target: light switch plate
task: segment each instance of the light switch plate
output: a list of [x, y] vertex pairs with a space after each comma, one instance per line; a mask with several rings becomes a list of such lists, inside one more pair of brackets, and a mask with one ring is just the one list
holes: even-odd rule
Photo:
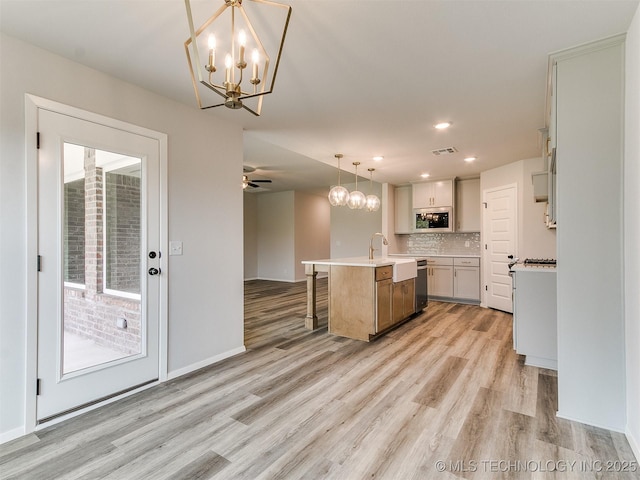
[[170, 256], [177, 255], [182, 255], [183, 253], [183, 243], [180, 241], [170, 241], [169, 246], [169, 254]]

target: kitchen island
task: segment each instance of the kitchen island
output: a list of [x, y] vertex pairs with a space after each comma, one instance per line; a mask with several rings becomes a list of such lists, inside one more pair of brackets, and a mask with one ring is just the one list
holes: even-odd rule
[[415, 312], [415, 278], [417, 273], [415, 259], [386, 257], [370, 259], [366, 257], [354, 257], [350, 258], [313, 260], [303, 261], [307, 277], [307, 307], [306, 328], [313, 329], [318, 327], [316, 311], [316, 281], [318, 272], [329, 272], [328, 331], [332, 334], [360, 340], [369, 341], [411, 317]]

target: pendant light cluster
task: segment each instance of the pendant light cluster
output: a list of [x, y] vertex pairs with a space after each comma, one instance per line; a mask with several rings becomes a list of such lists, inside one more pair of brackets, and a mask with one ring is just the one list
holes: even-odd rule
[[[369, 212], [377, 211], [380, 207], [380, 199], [373, 193], [366, 195], [362, 192], [358, 190], [358, 180], [357, 169], [361, 162], [353, 162], [355, 169], [355, 190], [351, 192], [341, 185], [340, 178], [340, 160], [344, 156], [341, 154], [334, 154], [338, 161], [338, 185], [331, 188], [328, 197], [329, 201], [332, 206], [342, 206], [347, 205], [352, 209], [361, 209], [366, 208]], [[370, 177], [370, 193], [373, 189], [372, 180], [372, 172], [376, 170], [369, 167]]]

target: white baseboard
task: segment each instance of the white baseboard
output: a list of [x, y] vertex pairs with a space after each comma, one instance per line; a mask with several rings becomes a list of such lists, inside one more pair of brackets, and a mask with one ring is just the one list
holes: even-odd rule
[[636, 461], [640, 462], [640, 444], [638, 441], [632, 434], [629, 430], [628, 425], [625, 432], [626, 437], [635, 456], [636, 460]]
[[26, 435], [26, 431], [23, 426], [6, 432], [0, 433], [0, 444], [2, 444], [23, 436]]
[[535, 357], [530, 355], [526, 355], [525, 360], [525, 365], [547, 369], [553, 370], [557, 371], [557, 360], [554, 360], [541, 357]]
[[195, 363], [179, 369], [168, 373], [167, 379], [171, 380], [194, 371], [211, 365], [225, 359], [238, 354], [242, 353], [246, 351], [246, 347], [244, 345], [223, 353]]
[[620, 433], [625, 433], [624, 429], [617, 427], [595, 423], [589, 421], [585, 421], [584, 419], [577, 418], [565, 415], [558, 411], [556, 414], [557, 417], [576, 422], [608, 430]]
[[276, 282], [294, 283], [297, 281], [289, 279], [275, 278], [260, 277], [255, 280], [273, 281]]
[[[244, 281], [259, 280], [270, 281], [290, 283], [297, 283], [304, 282], [307, 280], [306, 276], [303, 278], [293, 280], [289, 279], [273, 278], [261, 277], [249, 278], [245, 278]], [[325, 278], [329, 277], [327, 272], [319, 272], [317, 276], [318, 279]]]

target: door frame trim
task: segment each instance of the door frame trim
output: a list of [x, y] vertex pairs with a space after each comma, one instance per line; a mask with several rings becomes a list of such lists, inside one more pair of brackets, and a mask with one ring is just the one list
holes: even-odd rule
[[[486, 223], [487, 221], [487, 195], [494, 192], [513, 188], [515, 192], [515, 200], [516, 204], [515, 208], [514, 239], [514, 256], [517, 257], [519, 238], [519, 225], [518, 221], [520, 204], [519, 197], [518, 182], [515, 182], [482, 190], [482, 203], [483, 203], [481, 224], [482, 230], [481, 238], [481, 253], [482, 259], [481, 263], [482, 277], [482, 285], [488, 285], [490, 277], [490, 271], [489, 258], [486, 249], [482, 247], [486, 245], [486, 236], [488, 231]], [[481, 290], [481, 306], [487, 308], [487, 290]]]
[[[38, 128], [38, 110], [43, 109], [147, 137], [158, 141], [159, 149], [159, 184], [160, 203], [159, 207], [160, 251], [167, 252], [160, 257], [160, 266], [163, 272], [168, 272], [168, 135], [160, 132], [27, 93], [25, 97], [25, 120], [26, 222], [26, 320], [25, 351], [26, 355], [24, 400], [25, 434], [58, 422], [50, 422], [45, 425], [37, 425], [36, 392], [38, 351], [37, 345], [38, 335], [38, 277], [36, 269], [38, 250], [38, 151], [36, 143]], [[159, 314], [159, 380], [142, 388], [148, 388], [168, 379], [168, 275], [160, 275]], [[75, 416], [122, 397], [116, 397], [64, 416], [61, 420]], [[132, 393], [142, 389], [135, 389]]]

